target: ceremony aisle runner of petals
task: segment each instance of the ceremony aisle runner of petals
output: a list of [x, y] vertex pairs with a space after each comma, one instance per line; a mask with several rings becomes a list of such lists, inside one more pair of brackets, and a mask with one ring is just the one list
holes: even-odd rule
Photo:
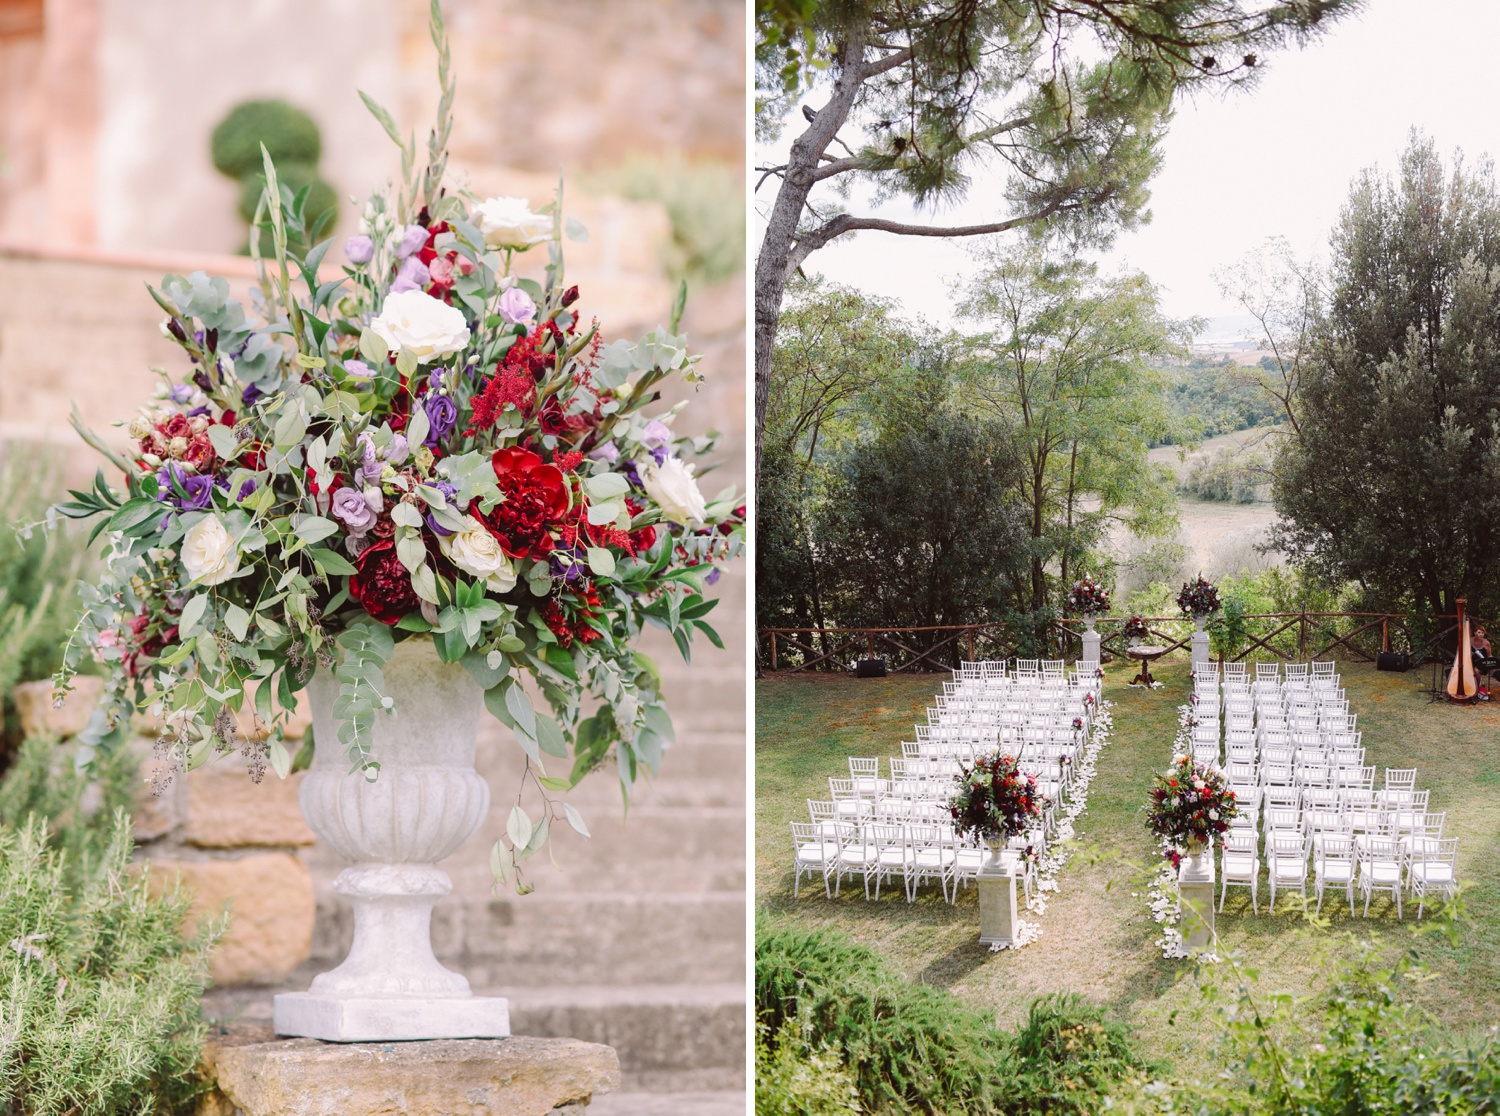
[[[1049, 894], [1059, 890], [1057, 877], [1061, 870], [1072, 858], [1076, 819], [1086, 812], [1088, 791], [1096, 773], [1098, 756], [1109, 740], [1112, 727], [1112, 702], [1101, 699], [1093, 718], [1092, 730], [1082, 758], [1075, 771], [1072, 793], [1063, 804], [1056, 834], [1046, 853], [1038, 863], [1036, 889], [1024, 909], [1039, 917], [1046, 912]], [[992, 953], [1005, 949], [1018, 949], [1037, 940], [1043, 934], [1039, 922], [1023, 917], [1017, 919], [1016, 935], [1010, 945], [991, 946]]]

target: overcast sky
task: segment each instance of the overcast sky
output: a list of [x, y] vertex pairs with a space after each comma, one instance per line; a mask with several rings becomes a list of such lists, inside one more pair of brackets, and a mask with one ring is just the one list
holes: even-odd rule
[[[1432, 136], [1446, 159], [1457, 146], [1470, 158], [1500, 152], [1500, 0], [1372, 0], [1364, 14], [1350, 19], [1313, 47], [1274, 54], [1256, 90], [1203, 97], [1182, 105], [1164, 143], [1164, 168], [1151, 185], [1153, 222], [1119, 238], [1105, 265], [1141, 269], [1161, 286], [1164, 310], [1173, 317], [1215, 317], [1203, 339], [1236, 338], [1242, 324], [1211, 278], [1213, 271], [1260, 247], [1270, 236], [1286, 236], [1298, 255], [1321, 254], [1353, 177], [1366, 165], [1393, 171], [1413, 125]], [[907, 313], [949, 325], [949, 284], [969, 268], [962, 242], [864, 232], [814, 252], [806, 266], [832, 279], [900, 300]], [[1000, 181], [988, 186], [978, 178], [965, 204], [938, 213], [941, 223], [979, 222], [1004, 209]], [[878, 211], [895, 219], [913, 219], [910, 208], [892, 204]], [[755, 199], [761, 212], [771, 204], [770, 184]], [[872, 212], [856, 197], [850, 212]]]

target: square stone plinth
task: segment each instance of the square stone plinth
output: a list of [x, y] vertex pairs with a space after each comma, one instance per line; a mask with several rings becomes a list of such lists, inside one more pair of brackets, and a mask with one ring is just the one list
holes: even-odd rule
[[569, 1039], [524, 1037], [330, 1045], [313, 1039], [276, 1039], [268, 1028], [242, 1024], [210, 1035], [203, 1052], [204, 1068], [217, 1082], [217, 1090], [200, 1109], [200, 1114], [256, 1116], [521, 1116], [544, 1116], [559, 1109], [581, 1112], [592, 1096], [617, 1088], [620, 1078], [618, 1058], [611, 1047]]

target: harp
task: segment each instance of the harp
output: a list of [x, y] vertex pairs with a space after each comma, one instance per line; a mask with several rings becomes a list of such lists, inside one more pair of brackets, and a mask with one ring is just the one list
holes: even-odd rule
[[1466, 600], [1461, 598], [1456, 601], [1458, 624], [1458, 644], [1455, 659], [1447, 682], [1446, 693], [1449, 700], [1456, 702], [1469, 702], [1475, 700], [1478, 690], [1478, 685], [1473, 662], [1469, 619], [1466, 614]]

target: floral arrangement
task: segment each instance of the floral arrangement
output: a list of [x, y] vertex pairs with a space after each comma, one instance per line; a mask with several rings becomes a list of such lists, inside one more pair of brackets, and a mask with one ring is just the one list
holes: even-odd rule
[[[461, 663], [485, 689], [486, 708], [514, 730], [542, 792], [564, 790], [612, 758], [627, 793], [643, 767], [654, 770], [672, 733], [656, 666], [633, 646], [648, 622], [670, 631], [685, 658], [695, 632], [722, 646], [705, 617], [717, 602], [704, 593], [743, 545], [744, 503], [731, 486], [708, 498], [699, 489], [697, 466], [714, 442], [673, 432], [683, 405], [652, 411], [667, 377], [701, 380], [677, 327], [686, 288], [680, 290], [671, 325], [636, 342], [609, 339], [563, 271], [563, 238], [585, 236], [556, 203], [535, 211], [524, 198], [480, 198], [443, 186], [453, 90], [440, 11], [432, 4], [443, 94], [424, 172], [384, 108], [365, 100], [402, 153], [403, 181], [371, 196], [337, 270], [326, 267], [325, 218], [306, 226], [306, 195], [285, 189], [268, 154], [256, 228], [269, 227], [275, 257], [255, 257], [260, 279], [247, 310], [221, 278], [169, 275], [151, 292], [187, 362], [127, 424], [133, 448], [124, 458], [79, 425], [80, 433], [123, 472], [123, 489], [98, 476], [56, 512], [95, 523], [108, 545], [101, 581], [82, 587], [84, 607], [55, 684], [61, 693], [86, 652], [111, 667], [102, 710], [87, 740], [97, 746], [119, 739], [132, 712], [149, 709], [163, 720], [163, 750], [188, 769], [242, 744], [258, 777], [268, 762], [283, 778], [312, 753], [289, 754], [283, 729], [313, 671], [331, 670], [340, 685], [334, 710], [351, 764], [373, 781], [380, 767], [367, 750], [375, 717], [395, 713], [380, 674], [397, 640], [427, 639], [443, 662]], [[542, 283], [511, 275], [512, 260], [534, 249], [549, 255]], [[547, 703], [537, 710], [519, 680], [529, 674]], [[541, 754], [564, 761], [566, 777], [547, 777]], [[237, 713], [255, 725], [248, 745], [236, 735]]]
[[1155, 775], [1146, 823], [1151, 832], [1176, 847], [1195, 841], [1207, 844], [1227, 830], [1238, 811], [1236, 796], [1222, 774], [1194, 762], [1190, 756], [1180, 754], [1173, 757], [1171, 768]]
[[1035, 777], [1021, 772], [1017, 760], [1011, 756], [992, 753], [977, 758], [973, 767], [963, 767], [957, 781], [959, 786], [948, 805], [956, 829], [965, 834], [977, 836], [988, 841], [1005, 840], [1024, 831], [1028, 821], [1039, 816], [1046, 798], [1038, 791]]
[[1176, 603], [1182, 612], [1193, 615], [1207, 615], [1219, 611], [1222, 606], [1217, 588], [1201, 576], [1195, 581], [1189, 581], [1184, 584], [1176, 599]]
[[1103, 584], [1086, 575], [1074, 583], [1066, 601], [1067, 610], [1075, 615], [1092, 616], [1108, 612], [1110, 605], [1109, 593]]
[[1123, 626], [1123, 635], [1128, 640], [1141, 640], [1149, 637], [1151, 631], [1145, 620], [1140, 615], [1132, 615]]

